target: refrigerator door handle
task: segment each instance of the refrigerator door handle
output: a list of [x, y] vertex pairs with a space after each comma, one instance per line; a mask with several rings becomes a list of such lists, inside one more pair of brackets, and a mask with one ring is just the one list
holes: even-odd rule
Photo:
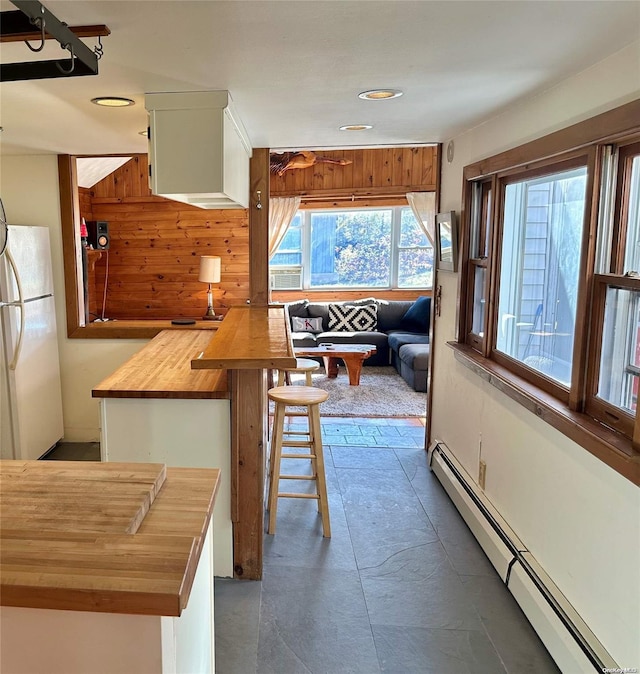
[[9, 249], [4, 252], [15, 277], [18, 293], [18, 299], [15, 303], [11, 303], [12, 306], [17, 306], [20, 310], [20, 328], [18, 334], [18, 338], [13, 357], [8, 366], [10, 370], [15, 370], [21, 352], [25, 327], [25, 312], [23, 291], [20, 278], [16, 264]]

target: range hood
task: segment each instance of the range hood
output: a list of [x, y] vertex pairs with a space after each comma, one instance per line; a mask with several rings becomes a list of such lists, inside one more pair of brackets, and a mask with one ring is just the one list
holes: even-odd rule
[[232, 208], [247, 208], [249, 204], [249, 161], [252, 151], [248, 136], [233, 106], [233, 102], [228, 91], [200, 91], [198, 92], [151, 93], [145, 94], [145, 106], [149, 114], [149, 183], [153, 194], [207, 209]]

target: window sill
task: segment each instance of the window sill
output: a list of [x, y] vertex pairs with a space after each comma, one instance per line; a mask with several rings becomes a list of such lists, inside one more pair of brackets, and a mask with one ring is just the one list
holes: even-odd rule
[[560, 401], [493, 361], [482, 356], [467, 345], [454, 342], [447, 342], [454, 352], [456, 360], [496, 388], [585, 449], [630, 481], [640, 486], [640, 452], [633, 448], [631, 440], [597, 422], [587, 415], [572, 411]]
[[69, 338], [76, 339], [151, 339], [164, 330], [217, 330], [221, 323], [220, 321], [198, 321], [191, 325], [172, 325], [171, 320], [147, 319], [139, 320], [115, 320], [98, 323], [92, 323], [86, 326], [77, 328], [68, 334]]

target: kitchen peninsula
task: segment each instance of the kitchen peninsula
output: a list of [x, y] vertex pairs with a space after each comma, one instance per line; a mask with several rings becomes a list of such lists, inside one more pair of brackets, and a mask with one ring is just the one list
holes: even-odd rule
[[260, 579], [262, 572], [263, 497], [267, 424], [266, 369], [296, 366], [288, 325], [282, 307], [243, 306], [231, 308], [215, 332], [192, 330], [162, 332], [126, 363], [93, 390], [92, 395], [101, 399], [101, 451], [103, 460], [160, 462], [172, 466], [220, 468], [222, 473], [220, 491], [214, 516], [214, 547], [216, 575]]
[[192, 371], [189, 362], [209, 345], [212, 332], [197, 330], [168, 330], [160, 333], [92, 391], [92, 396], [100, 399], [101, 435], [101, 457], [102, 461], [157, 462], [176, 467], [201, 468], [217, 468], [221, 470], [221, 485], [214, 516], [213, 534], [216, 574], [227, 578], [233, 575], [232, 541], [233, 537], [230, 510], [231, 487], [230, 468], [230, 397], [227, 372], [223, 370], [200, 372]]
[[260, 579], [262, 575], [264, 495], [268, 420], [267, 395], [267, 369], [294, 368], [296, 362], [288, 323], [282, 306], [245, 305], [231, 309], [203, 353], [192, 360], [191, 367], [197, 370], [228, 370], [231, 394], [231, 517], [234, 524], [234, 576], [249, 579]]
[[128, 674], [132, 672], [214, 672], [213, 569], [211, 519], [220, 471], [167, 468], [161, 464], [108, 464], [92, 462], [1, 461], [0, 466], [1, 541], [0, 550], [1, 589], [1, 639], [0, 670], [17, 674], [44, 672], [51, 674]]

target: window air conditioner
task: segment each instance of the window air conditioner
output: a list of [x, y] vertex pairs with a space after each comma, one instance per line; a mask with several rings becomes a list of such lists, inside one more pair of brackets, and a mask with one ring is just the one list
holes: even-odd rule
[[287, 268], [275, 268], [270, 270], [270, 284], [272, 290], [296, 290], [302, 288], [302, 267], [291, 267]]

